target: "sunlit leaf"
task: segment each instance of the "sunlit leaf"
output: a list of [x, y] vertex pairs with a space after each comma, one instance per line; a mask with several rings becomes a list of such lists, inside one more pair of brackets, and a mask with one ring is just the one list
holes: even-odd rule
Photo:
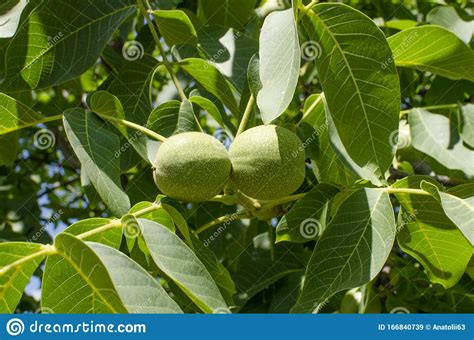
[[273, 12], [266, 17], [260, 35], [259, 57], [260, 59], [259, 74], [262, 87], [257, 96], [257, 104], [261, 112], [263, 123], [268, 124], [282, 114], [286, 109], [292, 100], [298, 80], [301, 54], [293, 8], [289, 10]]
[[437, 186], [425, 181], [420, 184], [422, 189], [430, 193], [441, 205], [448, 218], [459, 228], [469, 242], [474, 246], [474, 183], [466, 184], [454, 187], [449, 192], [441, 192]]
[[15, 131], [24, 128], [33, 126], [46, 121], [48, 119], [17, 100], [5, 94], [0, 93], [0, 135]]
[[319, 76], [336, 131], [349, 157], [361, 168], [367, 168], [381, 178], [392, 162], [396, 150], [390, 142], [390, 135], [397, 132], [400, 103], [400, 89], [398, 77], [392, 58], [392, 54], [383, 34], [373, 21], [357, 10], [342, 4], [329, 3], [316, 5], [302, 19], [303, 25], [310, 38], [316, 52], [314, 56]]
[[388, 257], [395, 239], [396, 225], [392, 207], [389, 196], [384, 190], [366, 188], [355, 191], [344, 201], [318, 241], [306, 270], [305, 280], [303, 290], [291, 312], [310, 312], [319, 308], [322, 303], [336, 293], [343, 290], [357, 287], [370, 281], [379, 273]]
[[[1, 87], [10, 90], [26, 88], [25, 84], [33, 89], [57, 85], [75, 78], [92, 66], [118, 26], [137, 9], [134, 0], [92, 0], [71, 2], [67, 0], [46, 0], [39, 3], [20, 26], [17, 33], [7, 50], [7, 78]], [[87, 52], [83, 47], [87, 45]]]
[[452, 79], [466, 79], [474, 82], [474, 51], [461, 40], [453, 33], [439, 26], [430, 25], [426, 25], [408, 29], [394, 35], [388, 39], [391, 48], [394, 54], [396, 66], [415, 68], [420, 70], [434, 73]]
[[0, 38], [10, 38], [15, 34], [19, 24], [21, 15], [24, 9], [27, 4], [27, 0], [8, 0], [0, 5]]
[[[90, 236], [84, 238], [84, 241], [89, 241], [103, 244], [116, 249], [119, 249], [121, 243], [122, 237], [122, 230], [118, 227], [110, 228], [101, 232], [97, 232]], [[114, 222], [114, 220], [106, 218], [90, 218], [72, 224], [72, 225], [65, 229], [65, 233], [66, 232], [73, 235], [78, 236], [85, 233], [99, 228]]]
[[181, 239], [166, 228], [155, 222], [143, 219], [138, 219], [139, 223], [147, 245], [150, 251], [152, 257], [158, 268], [174, 281], [185, 294], [204, 312], [211, 313], [227, 308], [227, 306], [215, 282], [203, 264]]
[[181, 309], [171, 298], [162, 287], [160, 283], [135, 262], [125, 255], [117, 250], [98, 243], [88, 242], [87, 244], [95, 253], [107, 269], [116, 290], [128, 312], [141, 314], [150, 313], [182, 313]]
[[91, 113], [86, 113], [81, 109], [70, 109], [64, 113], [64, 122], [65, 130], [72, 147], [82, 164], [82, 169], [87, 175], [93, 185], [106, 205], [110, 208], [112, 212], [118, 216], [124, 215], [130, 209], [130, 202], [128, 197], [121, 188], [119, 159], [113, 153], [119, 149], [119, 141], [118, 136], [107, 130], [102, 122]]
[[127, 313], [127, 310], [123, 304], [116, 290], [106, 267], [92, 249], [76, 237], [66, 233], [60, 233], [55, 240], [55, 244], [58, 254], [48, 257], [44, 271], [42, 291], [42, 307], [52, 313]]
[[[440, 284], [447, 288], [451, 287], [461, 278], [472, 255], [472, 248], [470, 244], [453, 222], [448, 218], [440, 203], [430, 195], [413, 195], [397, 192], [396, 196], [403, 209], [402, 222], [404, 227], [398, 235], [397, 239], [401, 248], [420, 262], [426, 270], [431, 282]], [[394, 183], [393, 188], [408, 188], [419, 189], [422, 180], [438, 185], [430, 177], [413, 176]]]
[[211, 64], [205, 60], [194, 58], [189, 58], [180, 62], [180, 66], [205, 89], [221, 100], [224, 105], [226, 105], [233, 114], [238, 116], [239, 110], [233, 94], [232, 88], [219, 71]]
[[[0, 274], [0, 313], [13, 313], [19, 302], [23, 292], [31, 277], [44, 258], [44, 256], [39, 256], [20, 264], [15, 265], [5, 272]], [[10, 265], [15, 262], [41, 251], [43, 245], [32, 243], [28, 243], [10, 242], [8, 243], [0, 243], [0, 270], [5, 270], [5, 267]]]
[[460, 127], [459, 129], [461, 137], [465, 143], [469, 145], [472, 148], [474, 148], [474, 104], [467, 104], [460, 106]]
[[473, 29], [472, 22], [464, 21], [459, 15], [454, 7], [448, 6], [440, 6], [433, 8], [428, 14], [426, 19], [430, 24], [442, 26], [455, 34], [463, 41], [468, 44], [472, 38], [473, 33]]
[[456, 129], [451, 127], [450, 120], [443, 115], [439, 114], [435, 114], [422, 109], [412, 109], [409, 114], [409, 120], [412, 144], [414, 148], [432, 157], [441, 164], [449, 169], [453, 169], [462, 170], [466, 175], [470, 177], [474, 176], [474, 166], [472, 161], [474, 158], [474, 151], [464, 146]]

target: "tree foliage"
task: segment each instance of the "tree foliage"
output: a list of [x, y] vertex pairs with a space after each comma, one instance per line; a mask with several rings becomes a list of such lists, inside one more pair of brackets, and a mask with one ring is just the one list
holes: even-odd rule
[[[26, 312], [71, 313], [244, 313], [335, 312], [349, 313], [413, 312], [465, 312], [473, 310], [474, 174], [474, 77], [473, 26], [474, 6], [465, 2], [395, 2], [380, 7], [377, 1], [349, 0], [341, 2], [294, 1], [134, 0], [19, 0], [0, 4], [0, 273], [0, 313]], [[174, 134], [196, 131], [215, 136], [227, 149], [244, 130], [271, 123], [296, 133], [306, 158], [305, 181], [293, 195], [261, 200], [246, 195], [229, 182], [217, 196], [200, 203], [181, 202], [158, 191], [153, 180], [154, 162], [158, 147]]]

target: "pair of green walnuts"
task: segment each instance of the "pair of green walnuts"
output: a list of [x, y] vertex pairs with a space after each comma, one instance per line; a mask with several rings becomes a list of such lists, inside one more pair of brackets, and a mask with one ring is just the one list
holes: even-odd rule
[[304, 180], [305, 176], [305, 156], [301, 141], [294, 133], [284, 128], [273, 125], [253, 127], [237, 136], [228, 151], [221, 142], [212, 136], [197, 132], [187, 132], [170, 137], [160, 146], [155, 159], [154, 179], [161, 192], [172, 198], [187, 202], [202, 202], [210, 199], [221, 192], [230, 180], [234, 186], [246, 195], [255, 199], [264, 200], [271, 200], [290, 195], [297, 190]]

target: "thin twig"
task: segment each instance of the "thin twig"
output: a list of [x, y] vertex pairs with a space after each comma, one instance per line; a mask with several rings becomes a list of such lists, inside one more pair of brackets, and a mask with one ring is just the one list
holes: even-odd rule
[[253, 95], [251, 95], [247, 104], [245, 111], [243, 115], [236, 134], [236, 137], [244, 131], [249, 120], [255, 103], [255, 99]]

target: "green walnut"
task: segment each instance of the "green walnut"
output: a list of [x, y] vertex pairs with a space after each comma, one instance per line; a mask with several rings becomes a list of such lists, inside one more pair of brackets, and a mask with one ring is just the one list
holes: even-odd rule
[[304, 180], [305, 176], [305, 158], [303, 145], [299, 138], [292, 132], [284, 128], [273, 125], [253, 127], [239, 135], [234, 141], [229, 151], [233, 169], [231, 179], [235, 186], [245, 194], [256, 199], [266, 200], [277, 199], [291, 194], [297, 190]]
[[221, 142], [212, 136], [203, 133], [195, 132], [187, 132], [173, 136], [168, 139], [159, 147], [154, 163], [154, 176], [155, 182], [162, 193], [176, 199], [187, 202], [199, 202], [206, 201], [222, 191], [224, 186], [230, 177], [231, 169], [231, 162], [227, 151]]

